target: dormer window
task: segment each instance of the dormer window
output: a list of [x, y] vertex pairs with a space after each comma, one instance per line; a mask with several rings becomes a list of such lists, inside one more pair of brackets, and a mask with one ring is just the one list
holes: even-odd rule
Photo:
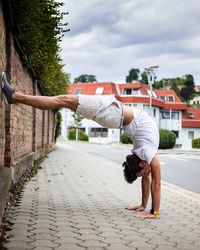
[[133, 89], [133, 95], [138, 95], [136, 96], [140, 95], [140, 93], [139, 89]]
[[102, 87], [98, 87], [96, 90], [96, 94], [103, 94], [103, 92], [104, 88]]
[[164, 96], [160, 96], [160, 100], [165, 101], [166, 101], [166, 97]]
[[125, 88], [123, 92], [124, 95], [131, 95], [132, 93], [132, 89], [130, 88]]
[[174, 102], [174, 96], [168, 96], [168, 101], [170, 102]]

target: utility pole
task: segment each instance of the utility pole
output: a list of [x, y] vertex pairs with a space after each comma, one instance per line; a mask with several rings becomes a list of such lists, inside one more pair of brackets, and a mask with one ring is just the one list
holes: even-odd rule
[[159, 66], [152, 66], [148, 68], [145, 68], [145, 72], [147, 76], [149, 87], [150, 85], [150, 99], [149, 103], [150, 109], [150, 114], [152, 117], [152, 85], [153, 85], [155, 81], [155, 77], [157, 70]]

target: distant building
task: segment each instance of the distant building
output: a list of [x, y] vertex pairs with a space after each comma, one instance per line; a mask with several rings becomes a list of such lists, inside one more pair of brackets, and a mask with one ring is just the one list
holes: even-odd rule
[[[151, 93], [148, 85], [138, 82], [117, 84], [110, 82], [101, 82], [97, 83], [79, 83], [70, 85], [68, 91], [69, 94], [105, 95], [114, 94], [116, 98], [124, 104], [133, 107], [144, 110], [152, 116], [159, 128], [171, 130], [177, 135], [176, 146], [186, 149], [191, 148], [191, 139], [200, 137], [200, 109], [192, 109], [187, 107], [186, 103], [182, 102], [173, 90], [159, 90], [153, 89]], [[102, 127], [94, 121], [83, 119], [81, 127], [88, 135], [90, 142], [103, 143], [119, 142], [120, 138], [120, 129], [108, 129]], [[62, 112], [63, 119], [62, 126], [62, 136], [66, 138], [68, 132], [74, 125], [71, 111], [67, 109], [63, 109]]]
[[198, 96], [194, 96], [192, 100], [190, 100], [190, 104], [193, 105], [197, 106], [198, 107], [199, 106], [200, 108], [200, 93]]

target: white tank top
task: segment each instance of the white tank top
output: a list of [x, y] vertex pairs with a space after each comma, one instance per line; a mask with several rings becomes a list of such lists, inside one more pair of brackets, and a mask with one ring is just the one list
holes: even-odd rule
[[131, 123], [126, 126], [123, 127], [124, 131], [133, 141], [133, 148], [132, 152], [136, 154], [140, 159], [147, 161], [149, 165], [150, 164], [153, 158], [157, 153], [158, 148], [159, 144], [159, 131], [157, 126], [153, 119], [144, 111], [137, 109], [133, 108], [133, 114], [134, 118]]

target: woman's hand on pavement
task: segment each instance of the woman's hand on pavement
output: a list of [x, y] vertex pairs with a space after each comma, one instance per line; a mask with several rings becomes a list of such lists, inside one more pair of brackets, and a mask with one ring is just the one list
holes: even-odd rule
[[157, 215], [152, 214], [148, 213], [138, 213], [140, 214], [135, 214], [134, 217], [144, 219], [156, 219], [160, 217]]

